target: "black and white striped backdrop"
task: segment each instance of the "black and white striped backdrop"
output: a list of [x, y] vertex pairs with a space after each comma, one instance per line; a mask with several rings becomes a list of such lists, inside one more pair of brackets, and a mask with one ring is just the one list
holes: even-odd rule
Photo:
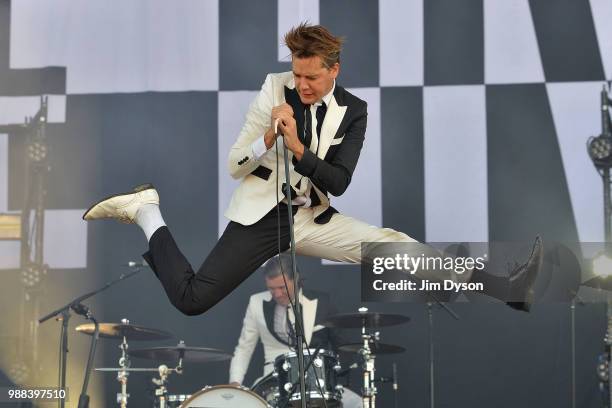
[[[85, 224], [79, 217], [94, 199], [145, 182], [153, 182], [160, 190], [162, 211], [187, 256], [198, 266], [227, 222], [222, 215], [236, 182], [226, 172], [226, 155], [243, 122], [246, 109], [268, 73], [289, 70], [288, 50], [281, 45], [282, 34], [302, 20], [323, 24], [346, 39], [338, 82], [369, 103], [369, 121], [364, 149], [349, 191], [332, 202], [339, 210], [372, 223], [397, 228], [422, 241], [526, 240], [540, 232], [546, 240], [603, 241], [602, 184], [585, 151], [586, 138], [600, 133], [599, 93], [605, 80], [612, 80], [612, 1], [606, 0], [186, 0], [74, 1], [0, 0], [0, 124], [19, 123], [38, 109], [39, 94], [49, 95], [49, 135], [51, 167], [45, 225], [44, 260], [51, 267], [42, 308], [46, 310], [121, 273], [120, 264], [139, 257], [147, 245], [137, 229], [113, 224]], [[440, 311], [435, 341], [440, 353], [436, 379], [438, 406], [570, 407], [569, 310], [566, 304], [544, 305], [527, 317], [494, 305], [457, 304], [464, 317], [457, 323]], [[264, 288], [258, 274], [205, 316], [187, 319], [172, 309], [155, 279], [146, 271], [143, 276], [98, 297], [99, 315], [112, 322], [126, 316], [139, 323], [170, 330], [194, 344], [233, 349], [249, 294]], [[386, 340], [410, 347], [400, 362], [402, 406], [426, 406], [428, 399], [426, 311], [419, 305], [370, 305], [375, 310], [403, 311], [414, 316], [410, 327], [389, 330]], [[600, 407], [594, 368], [605, 328], [603, 306], [590, 304], [578, 310], [578, 402], [580, 407]], [[0, 213], [20, 210], [23, 199], [24, 141], [18, 135], [0, 135]], [[349, 312], [359, 304], [358, 268], [305, 259], [301, 263], [312, 286], [338, 293], [339, 308]], [[11, 297], [19, 260], [19, 243], [0, 240], [0, 266], [7, 310], [16, 310], [20, 299]], [[226, 382], [226, 367], [198, 368], [198, 377], [183, 380], [181, 393], [194, 392], [200, 385]], [[57, 325], [41, 328], [49, 352], [38, 371], [54, 382]], [[99, 406], [114, 406], [115, 380], [97, 375], [92, 393]], [[147, 380], [134, 378], [133, 406], [146, 406]], [[70, 363], [73, 395], [79, 393], [83, 361]], [[5, 350], [12, 350], [12, 319], [0, 318]], [[117, 363], [113, 345], [100, 348], [100, 363]], [[83, 351], [88, 342], [73, 335], [76, 349]], [[251, 367], [249, 379], [257, 377], [258, 367]], [[393, 360], [381, 359], [381, 371]], [[389, 389], [382, 401], [392, 402]]]

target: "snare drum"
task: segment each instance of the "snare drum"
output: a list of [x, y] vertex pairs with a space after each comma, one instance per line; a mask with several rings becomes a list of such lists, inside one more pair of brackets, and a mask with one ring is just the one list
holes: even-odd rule
[[[333, 352], [322, 349], [315, 355], [315, 349], [303, 350], [304, 356], [304, 367], [308, 367], [305, 378], [307, 405], [314, 408], [324, 407], [323, 399], [325, 399], [327, 407], [340, 407], [341, 403], [343, 387], [337, 383], [337, 373], [340, 369], [337, 356]], [[278, 388], [278, 402], [282, 405], [288, 398], [290, 407], [300, 407], [298, 360], [296, 352], [290, 352], [277, 357], [274, 364], [274, 374], [277, 378]]]
[[269, 405], [260, 397], [245, 387], [229, 385], [218, 385], [216, 386], [209, 386], [195, 393], [182, 404], [179, 408], [199, 408], [204, 407], [227, 408], [269, 408]]

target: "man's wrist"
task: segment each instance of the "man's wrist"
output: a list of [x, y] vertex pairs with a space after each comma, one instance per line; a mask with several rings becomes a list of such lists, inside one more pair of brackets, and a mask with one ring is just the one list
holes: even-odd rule
[[293, 153], [297, 160], [299, 161], [302, 159], [305, 149], [304, 145], [300, 143], [299, 144], [296, 149], [292, 150]]
[[269, 128], [264, 135], [264, 141], [267, 149], [270, 149], [274, 144], [276, 137], [272, 128]]

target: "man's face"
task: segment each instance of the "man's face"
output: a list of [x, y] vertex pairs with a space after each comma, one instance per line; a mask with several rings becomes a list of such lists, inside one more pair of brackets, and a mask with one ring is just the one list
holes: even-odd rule
[[330, 68], [326, 68], [323, 64], [320, 56], [312, 56], [314, 57], [302, 58], [292, 57], [292, 66], [295, 82], [295, 86], [302, 102], [307, 105], [312, 104], [322, 99], [325, 95], [331, 91], [333, 83], [339, 72], [339, 64], [337, 63]]
[[266, 278], [266, 285], [276, 303], [280, 304], [282, 306], [289, 306], [289, 296], [287, 292], [288, 287], [289, 292], [293, 295], [294, 285], [293, 281], [288, 278], [286, 279], [287, 287], [285, 287], [285, 282], [282, 275], [280, 275], [273, 278]]

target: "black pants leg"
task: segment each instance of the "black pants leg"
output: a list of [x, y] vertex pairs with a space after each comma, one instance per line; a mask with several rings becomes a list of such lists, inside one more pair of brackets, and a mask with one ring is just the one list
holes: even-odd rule
[[[229, 223], [223, 234], [198, 271], [194, 273], [192, 267], [181, 252], [167, 227], [162, 227], [154, 233], [149, 242], [149, 251], [143, 255], [160, 280], [171, 303], [184, 314], [195, 315], [203, 313], [219, 302], [267, 260], [278, 252], [278, 232], [277, 211], [275, 207], [258, 222], [249, 226], [244, 226], [233, 221]], [[289, 248], [288, 208], [283, 204], [279, 205], [280, 214], [280, 246], [282, 251]]]

